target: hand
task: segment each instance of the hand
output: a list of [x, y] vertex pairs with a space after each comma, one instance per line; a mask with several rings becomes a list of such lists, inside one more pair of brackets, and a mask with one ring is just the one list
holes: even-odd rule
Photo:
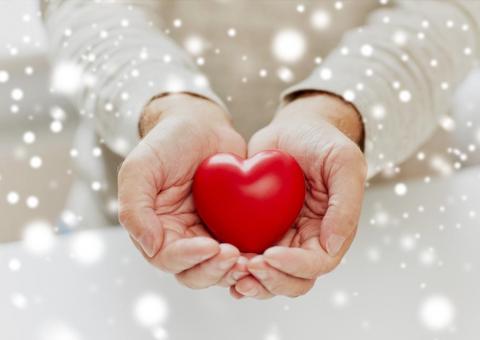
[[228, 116], [220, 106], [206, 99], [188, 94], [171, 94], [153, 100], [146, 106], [139, 125], [140, 133], [143, 139], [124, 161], [118, 176], [119, 198], [119, 222], [127, 229], [134, 243], [148, 261], [160, 269], [174, 274], [179, 281], [191, 288], [203, 288], [217, 284], [230, 287], [239, 278], [246, 275], [246, 258], [240, 257], [238, 249], [228, 244], [220, 244], [211, 237], [202, 224], [194, 208], [191, 190], [193, 177], [198, 164], [212, 154], [219, 152], [230, 152], [245, 157], [246, 145], [242, 137], [232, 128]]
[[263, 254], [250, 259], [247, 265], [250, 275], [240, 280], [231, 290], [231, 294], [235, 297], [249, 296], [261, 299], [268, 298], [274, 295], [299, 296], [310, 290], [318, 276], [333, 270], [339, 263], [349, 247], [354, 237], [361, 210], [366, 174], [366, 165], [363, 154], [358, 145], [363, 143], [363, 127], [358, 114], [354, 107], [336, 96], [316, 92], [301, 96], [280, 109], [273, 121], [253, 136], [248, 146], [248, 154], [252, 155], [263, 150], [275, 148], [281, 149], [291, 154], [299, 163], [305, 173], [306, 181], [306, 197], [304, 206], [295, 224], [278, 245], [268, 249]]

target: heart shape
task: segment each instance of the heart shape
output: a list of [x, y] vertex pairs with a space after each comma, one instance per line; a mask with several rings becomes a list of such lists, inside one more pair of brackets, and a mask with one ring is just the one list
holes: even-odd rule
[[197, 169], [194, 177], [193, 188], [193, 197], [197, 212], [212, 234], [220, 241], [235, 245], [241, 252], [262, 254], [264, 250], [278, 242], [291, 227], [298, 215], [303, 205], [305, 197], [305, 180], [302, 170], [294, 158], [285, 152], [278, 150], [268, 150], [260, 152], [245, 160], [233, 154], [227, 153], [216, 154], [204, 160]]

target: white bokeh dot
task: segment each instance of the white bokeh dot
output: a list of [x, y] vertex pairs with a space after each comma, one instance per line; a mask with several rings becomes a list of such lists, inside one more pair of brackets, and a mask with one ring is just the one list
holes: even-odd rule
[[22, 265], [21, 261], [17, 258], [11, 258], [8, 263], [8, 265], [9, 269], [13, 272], [19, 271], [20, 270]]
[[283, 62], [292, 63], [299, 61], [303, 57], [305, 53], [306, 48], [306, 44], [304, 35], [300, 31], [293, 29], [285, 29], [276, 33], [272, 41], [272, 45], [271, 46], [273, 55], [279, 60]]
[[81, 233], [78, 233], [71, 238], [70, 243], [70, 254], [73, 259], [81, 264], [89, 265], [98, 262], [103, 256], [105, 250], [105, 246], [103, 241], [99, 234], [93, 231], [86, 231]]
[[434, 264], [436, 259], [437, 259], [436, 253], [434, 248], [430, 247], [421, 251], [419, 255], [419, 259], [420, 263], [426, 266], [430, 266]]
[[30, 195], [32, 196], [28, 196], [26, 200], [26, 204], [28, 208], [33, 209], [37, 208], [39, 204], [39, 200], [36, 196]]
[[9, 79], [9, 74], [8, 72], [4, 70], [0, 70], [0, 83], [6, 83]]
[[23, 134], [23, 139], [24, 143], [29, 144], [30, 144], [34, 143], [36, 139], [36, 135], [31, 131], [28, 131]]
[[374, 50], [372, 46], [368, 44], [363, 44], [365, 45], [362, 45], [360, 50], [362, 55], [366, 57], [368, 57], [372, 56]]
[[327, 68], [322, 68], [319, 73], [322, 80], [330, 80], [332, 77], [332, 73], [331, 69]]
[[316, 9], [312, 14], [310, 18], [310, 22], [313, 28], [317, 29], [318, 30], [323, 30], [329, 27], [331, 23], [331, 16], [329, 12], [327, 10], [323, 9]]
[[297, 12], [302, 13], [306, 12], [305, 11], [305, 5], [301, 4], [297, 5], [296, 8]]
[[102, 151], [100, 147], [94, 147], [92, 150], [92, 155], [95, 157], [100, 157], [102, 155]]
[[8, 193], [6, 198], [8, 203], [12, 205], [14, 205], [18, 203], [20, 198], [19, 194], [16, 192], [12, 191]]
[[335, 291], [332, 296], [332, 302], [335, 307], [339, 308], [343, 307], [347, 305], [349, 301], [349, 298], [346, 292], [342, 291]]
[[412, 95], [411, 94], [408, 90], [401, 90], [399, 94], [399, 98], [401, 102], [410, 102], [411, 100]]
[[279, 79], [286, 83], [290, 82], [294, 79], [294, 75], [291, 69], [287, 67], [280, 67], [277, 71], [277, 75]]
[[446, 329], [452, 325], [455, 315], [455, 309], [453, 304], [450, 299], [445, 296], [441, 295], [432, 295], [421, 302], [419, 310], [419, 316], [420, 320], [424, 326], [428, 329], [432, 331], [441, 331]]
[[79, 65], [71, 62], [67, 62], [63, 61], [56, 64], [52, 72], [51, 79], [51, 84], [52, 88], [55, 92], [70, 95], [74, 93], [81, 88], [82, 84], [83, 74], [82, 70]]
[[174, 27], [178, 28], [182, 26], [182, 20], [180, 19], [175, 19], [173, 22]]
[[355, 92], [351, 90], [345, 90], [343, 94], [343, 98], [347, 101], [351, 102], [351, 101], [355, 100]]
[[407, 42], [408, 38], [407, 34], [403, 31], [402, 30], [398, 30], [394, 32], [392, 36], [392, 39], [394, 43], [400, 46], [404, 46]]
[[38, 156], [34, 156], [30, 158], [30, 165], [33, 169], [37, 169], [41, 167], [43, 163], [42, 158]]
[[166, 329], [160, 326], [156, 327], [155, 327], [152, 332], [153, 337], [157, 340], [163, 340], [168, 338], [168, 333]]
[[16, 101], [19, 101], [23, 99], [24, 95], [23, 90], [19, 89], [20, 88], [16, 88], [11, 91], [11, 98]]
[[101, 188], [101, 183], [97, 181], [93, 181], [91, 184], [91, 187], [93, 191], [99, 191]]
[[23, 294], [16, 292], [11, 295], [11, 302], [14, 307], [20, 309], [25, 309], [28, 305], [28, 300]]
[[67, 115], [65, 111], [62, 107], [56, 106], [54, 106], [50, 108], [50, 115], [54, 120], [58, 120], [62, 121], [65, 120]]
[[399, 196], [403, 196], [407, 194], [408, 189], [406, 185], [407, 184], [401, 183], [397, 183], [394, 188], [394, 190], [395, 194]]
[[134, 304], [133, 308], [133, 312], [136, 320], [143, 326], [147, 327], [151, 327], [156, 326], [162, 323], [166, 320], [168, 312], [168, 306], [165, 300], [159, 295], [155, 293], [150, 292], [144, 294], [137, 299]]
[[188, 37], [187, 37], [185, 41], [184, 40], [184, 45], [187, 51], [191, 54], [196, 56], [202, 54], [205, 49], [206, 45], [205, 41], [199, 36], [193, 35]]
[[55, 120], [51, 122], [50, 126], [50, 130], [54, 133], [58, 133], [62, 131], [63, 127], [63, 126], [62, 122], [58, 120]]
[[385, 117], [386, 113], [385, 108], [384, 106], [380, 104], [375, 104], [371, 109], [371, 114], [373, 118], [377, 120], [381, 120]]
[[40, 220], [41, 221], [34, 221], [29, 223], [24, 227], [22, 239], [23, 244], [27, 250], [33, 253], [38, 255], [42, 255], [46, 253], [51, 249], [54, 244], [55, 239], [52, 226], [48, 222]]

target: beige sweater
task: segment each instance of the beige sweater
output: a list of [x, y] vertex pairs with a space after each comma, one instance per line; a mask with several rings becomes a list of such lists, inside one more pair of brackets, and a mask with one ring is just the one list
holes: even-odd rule
[[[300, 6], [298, 1], [249, 0], [221, 1], [110, 1], [44, 0], [44, 14], [55, 60], [60, 65], [77, 65], [82, 73], [80, 88], [71, 94], [84, 118], [77, 137], [80, 178], [86, 183], [82, 192], [90, 192], [90, 183], [98, 181], [103, 202], [114, 202], [116, 166], [138, 141], [137, 122], [142, 106], [153, 96], [166, 91], [187, 91], [201, 94], [228, 107], [240, 132], [247, 137], [269, 121], [280, 99], [295, 91], [306, 89], [316, 89], [335, 93], [354, 103], [364, 118], [366, 130], [366, 152], [370, 177], [385, 168], [403, 161], [433, 134], [439, 118], [446, 114], [449, 102], [457, 85], [475, 65], [480, 55], [480, 0], [453, 1], [306, 1]], [[104, 142], [113, 153], [104, 148], [103, 157], [92, 156], [92, 148]]]

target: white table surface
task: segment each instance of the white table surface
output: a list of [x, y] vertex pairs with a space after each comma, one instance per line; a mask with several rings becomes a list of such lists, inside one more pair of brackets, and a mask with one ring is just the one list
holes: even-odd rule
[[[384, 187], [369, 189], [358, 236], [344, 263], [332, 273], [320, 279], [309, 294], [298, 299], [278, 298], [268, 301], [232, 300], [224, 289], [216, 288], [200, 291], [191, 291], [177, 284], [173, 278], [150, 267], [137, 252], [121, 228], [113, 228], [59, 237], [45, 256], [34, 255], [21, 243], [0, 246], [0, 338], [9, 340], [150, 339], [261, 339], [269, 340], [301, 339], [480, 339], [480, 246], [480, 167], [464, 170], [451, 177], [435, 179], [427, 184], [422, 181], [407, 183], [408, 193], [404, 196], [395, 195], [393, 184]], [[80, 252], [90, 247], [91, 252], [72, 258], [72, 252]], [[94, 254], [103, 248], [104, 252], [96, 261]], [[95, 260], [83, 264], [82, 260]]]

